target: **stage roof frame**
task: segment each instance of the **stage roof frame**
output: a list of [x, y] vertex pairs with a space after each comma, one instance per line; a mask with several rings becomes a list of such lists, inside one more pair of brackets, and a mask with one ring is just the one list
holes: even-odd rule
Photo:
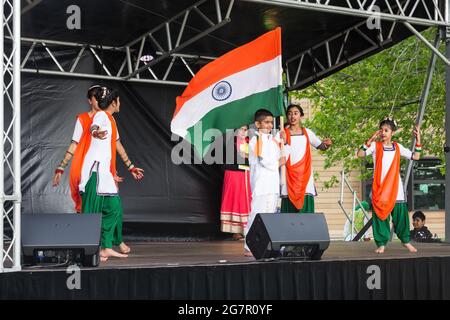
[[[236, 25], [243, 24], [246, 16], [245, 12], [251, 8], [259, 8], [259, 13], [254, 16], [254, 20], [269, 19], [267, 12], [273, 12], [278, 22], [286, 24], [283, 33], [288, 39], [283, 41], [284, 53], [283, 62], [288, 81], [287, 90], [301, 89], [348, 66], [385, 49], [429, 27], [445, 27], [449, 25], [444, 17], [447, 9], [444, 2], [436, 0], [255, 0], [202, 0], [190, 1], [190, 5], [160, 22], [137, 37], [125, 42], [112, 45], [64, 40], [23, 36], [22, 45], [25, 55], [22, 60], [21, 69], [23, 73], [36, 73], [100, 79], [185, 86], [200, 66], [238, 45], [243, 44], [241, 39], [252, 40], [248, 37], [242, 36], [235, 40], [236, 34], [221, 33], [217, 36], [232, 44], [226, 47], [206, 50], [195, 44], [202, 41], [207, 42], [212, 34], [216, 34], [228, 26], [232, 30], [240, 29]], [[332, 20], [339, 19], [339, 28], [329, 33], [328, 37], [320, 37], [313, 33], [301, 37], [308, 40], [297, 43], [289, 28], [293, 23], [283, 22], [283, 18], [302, 18], [311, 14], [327, 26]], [[79, 60], [86, 55], [91, 55], [102, 71], [95, 74], [77, 71]], [[72, 64], [65, 68], [59, 63], [54, 51], [61, 51], [67, 49], [78, 50]], [[54, 62], [52, 66], [43, 68], [33, 66], [31, 59], [38, 49], [41, 56]], [[145, 62], [141, 60], [147, 48], [153, 48], [155, 55], [152, 61]], [[41, 0], [30, 1], [27, 14], [37, 9]], [[194, 28], [197, 32], [185, 32], [188, 26], [202, 26]], [[422, 38], [428, 46], [432, 50], [432, 44]], [[442, 55], [438, 55], [446, 63], [450, 63]], [[173, 72], [174, 65], [178, 65], [178, 72]], [[251, 26], [255, 29], [263, 31], [259, 26]], [[120, 65], [115, 62], [119, 55]], [[347, 24], [346, 17], [351, 19]], [[302, 24], [302, 28], [309, 26]], [[159, 69], [154, 70], [157, 64]]]

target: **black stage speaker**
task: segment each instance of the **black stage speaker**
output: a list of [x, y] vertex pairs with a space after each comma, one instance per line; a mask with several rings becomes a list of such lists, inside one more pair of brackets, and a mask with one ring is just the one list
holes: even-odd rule
[[328, 228], [325, 216], [321, 213], [306, 214], [290, 213], [266, 213], [262, 214], [257, 214], [246, 238], [246, 242], [253, 255], [256, 259], [267, 258], [273, 258], [303, 260], [320, 260], [323, 253], [328, 247], [330, 242]]
[[23, 264], [28, 265], [42, 265], [65, 266], [72, 264], [77, 264], [85, 266], [98, 266], [99, 262], [100, 241], [101, 235], [101, 214], [22, 214], [21, 230], [22, 240]]

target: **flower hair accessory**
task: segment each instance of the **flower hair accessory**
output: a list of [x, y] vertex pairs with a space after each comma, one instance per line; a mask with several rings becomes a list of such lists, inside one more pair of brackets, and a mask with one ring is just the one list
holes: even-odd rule
[[397, 123], [393, 118], [389, 117], [385, 117], [384, 121], [385, 120], [393, 122], [393, 124], [397, 127], [398, 124]]
[[108, 91], [107, 87], [102, 87], [102, 94], [101, 98], [104, 99], [106, 96]]

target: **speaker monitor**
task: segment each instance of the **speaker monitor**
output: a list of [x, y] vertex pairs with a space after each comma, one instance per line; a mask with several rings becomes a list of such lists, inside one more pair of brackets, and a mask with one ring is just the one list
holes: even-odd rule
[[246, 237], [246, 242], [253, 255], [256, 259], [269, 258], [277, 258], [311, 260], [320, 260], [323, 253], [328, 247], [330, 242], [328, 228], [325, 216], [321, 213], [306, 214], [290, 213], [264, 213], [255, 215], [253, 223]]
[[101, 214], [61, 214], [22, 214], [22, 230], [21, 228], [22, 241], [23, 263], [29, 265], [39, 264], [43, 265], [47, 264], [64, 265], [76, 263], [85, 266], [98, 266], [99, 262], [100, 241], [101, 235]]

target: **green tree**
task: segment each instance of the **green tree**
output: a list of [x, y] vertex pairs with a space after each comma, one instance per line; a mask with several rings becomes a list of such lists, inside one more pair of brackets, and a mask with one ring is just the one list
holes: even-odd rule
[[[399, 129], [394, 138], [398, 142], [409, 148], [413, 138], [412, 131], [416, 117], [431, 52], [417, 37], [411, 37], [397, 45], [349, 67], [303, 90], [291, 92], [291, 97], [311, 99], [314, 115], [312, 121], [306, 121], [305, 125], [314, 130], [320, 136], [333, 138], [333, 147], [325, 153], [325, 168], [339, 164], [348, 172], [353, 169], [362, 169], [362, 178], [368, 176], [368, 172], [362, 164], [364, 160], [355, 158], [356, 151], [378, 128], [379, 122], [387, 116], [391, 116], [397, 121]], [[423, 155], [436, 156], [444, 160], [443, 148], [445, 111], [445, 80], [444, 65], [438, 58], [421, 130], [424, 149]], [[429, 41], [434, 42], [436, 30], [430, 29], [422, 33]], [[332, 177], [327, 184], [329, 186], [336, 182], [336, 177]], [[441, 51], [445, 48], [441, 44]]]

